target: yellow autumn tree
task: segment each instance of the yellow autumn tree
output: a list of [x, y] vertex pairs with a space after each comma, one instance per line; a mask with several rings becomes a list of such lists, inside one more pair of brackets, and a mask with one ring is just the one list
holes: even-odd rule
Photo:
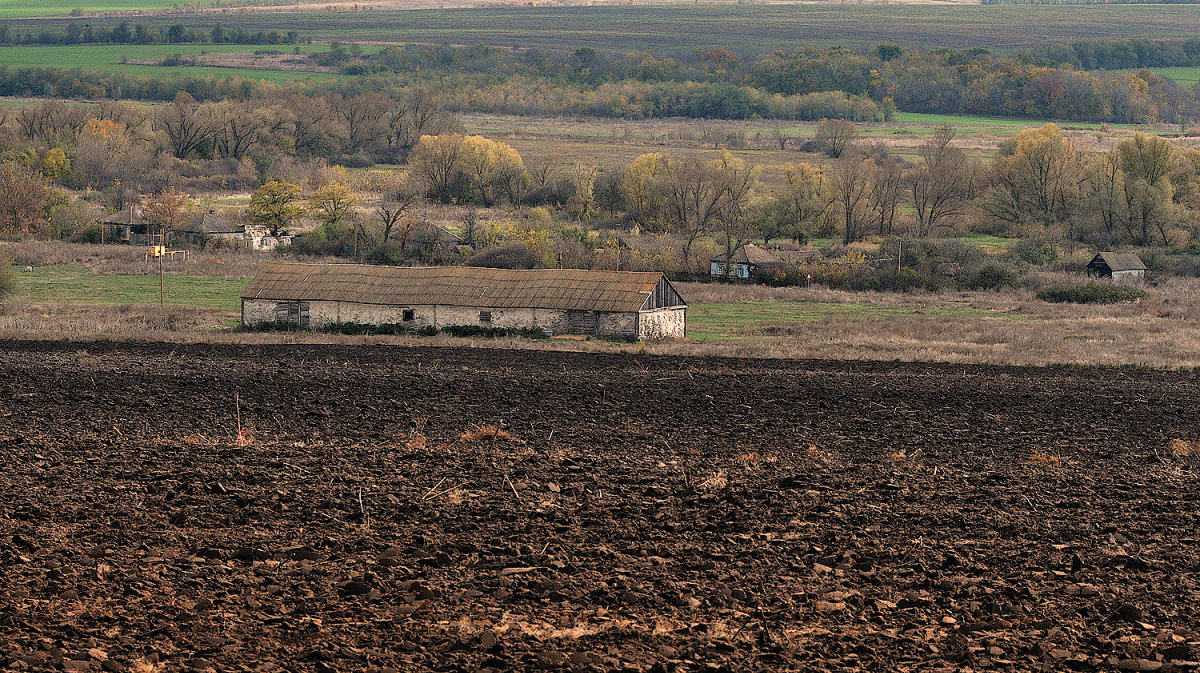
[[1039, 128], [1026, 130], [1001, 143], [991, 167], [991, 186], [982, 202], [983, 209], [990, 217], [1014, 230], [1036, 233], [1052, 226], [1068, 223], [1075, 216], [1080, 200], [1085, 164], [1074, 144], [1052, 123]]
[[506, 143], [495, 141], [479, 136], [467, 136], [462, 139], [463, 148], [460, 156], [464, 170], [470, 179], [473, 197], [481, 206], [490, 207], [503, 197], [514, 203], [520, 202], [520, 188], [524, 178], [524, 165], [518, 152]]
[[647, 153], [638, 157], [626, 167], [621, 187], [629, 215], [644, 224], [653, 224], [662, 217], [662, 201], [656, 196], [660, 193], [659, 184], [668, 171], [672, 160], [668, 156], [661, 153]]
[[429, 198], [441, 202], [475, 203], [490, 207], [503, 198], [516, 203], [520, 201], [525, 181], [524, 165], [518, 152], [509, 145], [479, 136], [464, 136], [457, 134], [442, 134], [435, 136], [422, 136], [410, 155], [409, 162], [415, 175], [422, 183]]
[[765, 246], [772, 238], [787, 237], [803, 243], [818, 234], [827, 235], [832, 232], [833, 224], [829, 218], [832, 199], [828, 183], [822, 170], [802, 161], [798, 164], [789, 163], [784, 166], [785, 182], [764, 205], [757, 221], [758, 234], [762, 237]]

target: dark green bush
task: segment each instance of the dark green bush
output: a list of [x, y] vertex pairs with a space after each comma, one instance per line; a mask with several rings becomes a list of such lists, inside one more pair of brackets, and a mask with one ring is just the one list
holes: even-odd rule
[[1048, 238], [1035, 237], [1019, 239], [1009, 249], [1009, 255], [1016, 260], [1038, 267], [1046, 265], [1059, 259], [1062, 254], [1062, 249], [1056, 241]]
[[1118, 286], [1105, 283], [1092, 282], [1082, 285], [1056, 286], [1044, 287], [1037, 292], [1037, 297], [1048, 302], [1061, 303], [1100, 304], [1110, 304], [1136, 301], [1147, 296], [1147, 292], [1143, 290]]
[[519, 337], [534, 339], [545, 339], [549, 337], [542, 330], [535, 328], [509, 328], [487, 327], [476, 325], [452, 325], [441, 328], [441, 332], [455, 337], [482, 337], [486, 338]]
[[974, 270], [966, 273], [959, 280], [960, 289], [973, 290], [993, 290], [1008, 286], [1013, 288], [1020, 283], [1020, 276], [1016, 271], [1000, 263], [986, 263]]

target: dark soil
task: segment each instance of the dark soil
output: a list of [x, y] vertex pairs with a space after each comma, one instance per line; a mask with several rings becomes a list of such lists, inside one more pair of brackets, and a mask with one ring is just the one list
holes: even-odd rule
[[906, 670], [1185, 670], [1200, 667], [1199, 458], [1171, 453], [1171, 439], [1199, 440], [1200, 376], [1116, 369], [1035, 369], [870, 363], [705, 359], [399, 347], [263, 346], [12, 342], [0, 346], [0, 667], [21, 670], [417, 671], [558, 669], [647, 671]]

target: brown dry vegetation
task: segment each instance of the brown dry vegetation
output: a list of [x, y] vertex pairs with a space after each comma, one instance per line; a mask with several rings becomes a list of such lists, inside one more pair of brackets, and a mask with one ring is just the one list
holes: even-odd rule
[[[17, 243], [0, 241], [0, 248], [7, 250], [18, 267], [30, 266], [77, 265], [94, 274], [146, 274], [148, 267], [142, 249], [125, 245], [101, 245], [68, 243], [59, 241], [24, 241]], [[171, 260], [171, 273], [234, 279], [249, 279], [257, 273], [266, 257], [249, 255], [230, 250], [192, 250], [189, 259], [177, 258]]]
[[[161, 340], [173, 342], [256, 343], [400, 344], [570, 351], [803, 358], [925, 361], [1038, 365], [1132, 365], [1163, 368], [1200, 368], [1200, 281], [1178, 278], [1153, 289], [1150, 298], [1134, 304], [1091, 306], [1039, 302], [1030, 291], [920, 294], [852, 293], [823, 289], [681, 284], [681, 291], [692, 304], [749, 301], [787, 301], [864, 308], [861, 312], [784, 325], [748, 324], [736, 339], [632, 344], [603, 341], [456, 338], [452, 337], [345, 336], [303, 332], [281, 333], [244, 333], [228, 330], [232, 315], [210, 310], [124, 306], [88, 307], [67, 305], [23, 306], [14, 302], [0, 307], [0, 338], [94, 338], [124, 340]], [[905, 309], [871, 314], [871, 309]]]

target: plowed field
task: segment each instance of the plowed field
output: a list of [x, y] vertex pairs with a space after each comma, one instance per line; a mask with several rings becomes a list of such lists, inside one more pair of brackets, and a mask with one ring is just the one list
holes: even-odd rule
[[1191, 670], [1200, 654], [1200, 484], [1190, 442], [1200, 439], [1200, 377], [1189, 373], [1077, 368], [1044, 369], [808, 361], [799, 362], [398, 347], [266, 346], [6, 342], [0, 350], [0, 666], [20, 670], [248, 671], [473, 670], [775, 671], [780, 670]]

